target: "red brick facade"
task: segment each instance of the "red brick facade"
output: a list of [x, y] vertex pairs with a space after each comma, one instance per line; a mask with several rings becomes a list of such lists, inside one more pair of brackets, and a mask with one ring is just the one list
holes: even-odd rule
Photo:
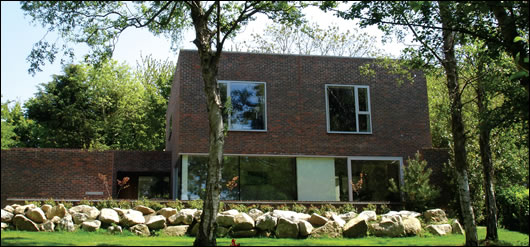
[[[21, 149], [1, 150], [1, 196], [2, 206], [4, 206], [7, 198], [20, 198], [89, 199], [102, 199], [108, 197], [104, 184], [98, 177], [99, 173], [107, 176], [107, 182], [110, 186], [111, 193], [116, 194], [116, 175], [117, 171], [136, 172], [151, 171], [170, 172], [171, 152], [112, 151], [91, 151], [72, 149], [35, 149]], [[87, 195], [86, 192], [104, 192], [104, 195]]]
[[[388, 156], [413, 157], [414, 153], [422, 148], [432, 147], [429, 122], [426, 82], [422, 72], [416, 71], [414, 83], [397, 84], [397, 76], [386, 73], [381, 69], [376, 68], [375, 77], [361, 75], [359, 71], [360, 66], [374, 61], [372, 59], [335, 57], [261, 54], [224, 52], [220, 61], [218, 80], [258, 81], [266, 83], [267, 132], [229, 132], [225, 142], [225, 154], [304, 155], [333, 156]], [[173, 152], [173, 163], [175, 163], [179, 153], [208, 153], [208, 125], [205, 98], [198, 55], [196, 51], [181, 50], [173, 85], [168, 111], [168, 127], [171, 118], [172, 135], [165, 148]], [[326, 121], [325, 84], [366, 85], [370, 87], [372, 134], [345, 134], [327, 133]]]

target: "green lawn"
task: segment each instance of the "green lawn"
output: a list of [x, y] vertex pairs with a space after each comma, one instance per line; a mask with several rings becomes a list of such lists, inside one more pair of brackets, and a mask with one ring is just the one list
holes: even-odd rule
[[[126, 231], [123, 235], [109, 235], [103, 229], [98, 232], [86, 232], [82, 231], [76, 232], [34, 232], [12, 231], [2, 231], [1, 236], [1, 246], [30, 245], [55, 245], [60, 246], [71, 245], [96, 246], [100, 245], [131, 246], [181, 246], [192, 245], [194, 238], [190, 237], [169, 237], [165, 236], [149, 237], [143, 237], [135, 236]], [[422, 237], [388, 238], [369, 237], [358, 239], [303, 239], [305, 240], [291, 239], [255, 238], [241, 238], [236, 241], [243, 246], [248, 245], [261, 246], [281, 246], [285, 245], [298, 246], [349, 246], [353, 245], [364, 246], [368, 245], [405, 246], [423, 246], [450, 245], [454, 246], [463, 245], [465, 240], [463, 236], [459, 235], [450, 235], [452, 236], [436, 237], [432, 236]], [[529, 239], [528, 235], [501, 229], [499, 229], [500, 245], [508, 245], [529, 246]], [[219, 246], [229, 246], [231, 242], [231, 238], [221, 238], [217, 240]], [[479, 239], [484, 239], [486, 230], [485, 227], [478, 227]]]

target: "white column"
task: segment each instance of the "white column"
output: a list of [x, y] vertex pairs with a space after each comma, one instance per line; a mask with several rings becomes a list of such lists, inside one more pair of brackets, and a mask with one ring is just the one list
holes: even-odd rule
[[187, 155], [183, 155], [182, 158], [182, 169], [181, 188], [181, 200], [188, 200], [188, 194], [187, 196], [188, 190], [188, 157]]
[[297, 179], [298, 201], [337, 201], [335, 185], [335, 175], [334, 158], [297, 158]]

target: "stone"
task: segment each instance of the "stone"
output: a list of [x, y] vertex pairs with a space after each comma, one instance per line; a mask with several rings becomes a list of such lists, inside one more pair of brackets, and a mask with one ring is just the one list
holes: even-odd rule
[[458, 220], [454, 220], [452, 224], [451, 223], [452, 230], [452, 234], [466, 235], [465, 234], [465, 232], [463, 228], [459, 222]]
[[56, 216], [55, 216], [51, 219], [49, 220], [55, 224], [56, 224], [62, 219], [60, 217]]
[[278, 218], [283, 218], [295, 221], [297, 221], [299, 220], [298, 215], [298, 213], [292, 211], [278, 210], [274, 210], [272, 213], [272, 215]]
[[277, 228], [276, 227], [278, 221], [277, 217], [271, 215], [271, 213], [265, 213], [265, 214], [257, 218], [256, 223], [256, 228], [257, 228], [264, 231], [273, 231]]
[[[141, 236], [150, 236], [150, 232], [148, 226], [144, 224], [137, 224], [129, 228], [129, 231], [133, 233], [134, 234]], [[141, 212], [134, 210], [137, 212], [141, 213]]]
[[148, 219], [150, 220], [145, 223], [149, 228], [151, 230], [157, 230], [162, 229], [166, 227], [166, 218], [162, 215], [156, 215], [151, 217]]
[[21, 214], [18, 214], [14, 216], [12, 221], [17, 230], [34, 231], [39, 231], [39, 229], [38, 225], [29, 219], [25, 216]]
[[29, 205], [20, 206], [16, 207], [14, 211], [14, 214], [25, 214], [28, 210], [36, 208], [37, 207], [33, 204], [27, 204]]
[[335, 214], [334, 213], [331, 217], [331, 219], [339, 224], [339, 226], [343, 227], [346, 223], [344, 220], [337, 215]]
[[112, 208], [113, 210], [117, 212], [119, 216], [123, 216], [125, 212], [125, 210], [120, 208]]
[[332, 220], [332, 216], [335, 215], [337, 215], [337, 213], [332, 211], [326, 211], [323, 216], [331, 220]]
[[255, 237], [257, 234], [257, 230], [255, 229], [250, 229], [248, 230], [241, 230], [233, 231], [231, 234], [232, 237], [235, 238], [246, 238]]
[[82, 224], [84, 221], [88, 221], [89, 219], [87, 214], [83, 213], [74, 213], [72, 216], [73, 220], [75, 224]]
[[14, 214], [10, 212], [3, 209], [1, 209], [1, 222], [5, 223], [9, 223], [13, 221], [12, 220], [14, 216]]
[[37, 208], [30, 209], [26, 212], [26, 216], [34, 222], [37, 223], [43, 223], [47, 220], [45, 214], [42, 209], [37, 207]]
[[49, 210], [53, 208], [53, 206], [49, 204], [45, 204], [41, 206], [42, 211], [45, 213], [49, 211]]
[[[168, 236], [185, 236], [190, 226], [188, 225], [181, 225], [179, 226], [169, 226], [163, 229], [162, 232], [163, 233]], [[218, 230], [219, 232], [219, 229]]]
[[388, 217], [384, 220], [380, 221], [382, 222], [372, 224], [369, 228], [369, 230], [371, 234], [379, 237], [398, 237], [405, 236], [405, 227], [404, 227], [402, 219], [400, 215], [394, 215], [390, 217]]
[[12, 206], [8, 205], [6, 205], [3, 210], [13, 214], [14, 212], [14, 208]]
[[241, 213], [237, 215], [236, 215], [234, 219], [234, 224], [233, 229], [234, 231], [247, 230], [254, 228], [255, 224], [254, 220], [247, 214], [245, 213]]
[[298, 220], [303, 220], [308, 221], [311, 217], [311, 215], [303, 213], [298, 213], [297, 216]]
[[192, 215], [194, 216], [194, 220], [198, 222], [200, 222], [200, 219], [202, 215], [202, 210], [198, 210]]
[[217, 219], [217, 223], [221, 226], [225, 227], [229, 227], [233, 225], [234, 225], [235, 221], [234, 222], [235, 216], [236, 215], [225, 214], [227, 215], [219, 214], [218, 213]]
[[312, 233], [313, 227], [308, 221], [304, 220], [300, 220], [298, 223], [299, 229], [299, 235], [302, 237], [306, 237]]
[[451, 233], [452, 232], [452, 228], [451, 225], [447, 224], [440, 224], [438, 225], [429, 225], [426, 227], [426, 231], [427, 230], [434, 235], [439, 236], [443, 236]]
[[98, 218], [99, 221], [106, 224], [117, 224], [120, 222], [120, 218], [118, 214], [115, 210], [107, 208], [103, 208], [102, 210], [101, 208], [100, 214]]
[[190, 225], [192, 224], [195, 216], [195, 214], [197, 211], [197, 209], [181, 209], [177, 214], [176, 212], [175, 217], [176, 218], [172, 219], [172, 224], [177, 224], [177, 225], [181, 224]]
[[[75, 231], [75, 226], [71, 215], [65, 215], [57, 224], [56, 228], [57, 230], [61, 230], [71, 232]], [[57, 215], [56, 217], [58, 217]]]
[[433, 223], [437, 224], [442, 223], [447, 223], [448, 220], [445, 213], [442, 209], [432, 209], [424, 212], [424, 217], [426, 222], [429, 223]]
[[294, 221], [287, 218], [278, 218], [278, 222], [277, 224], [275, 234], [276, 232], [276, 237], [281, 238], [297, 238], [299, 233], [299, 229], [298, 224]]
[[145, 223], [145, 219], [140, 211], [130, 209], [126, 210], [123, 210], [123, 214], [120, 220], [120, 225], [128, 227], [133, 226], [139, 224], [143, 224]]
[[337, 238], [342, 237], [342, 228], [337, 222], [333, 221], [328, 221], [325, 225], [317, 228], [314, 228], [311, 234], [311, 237], [318, 238], [322, 237]]
[[1, 228], [2, 232], [3, 230], [8, 228], [9, 226], [7, 223], [1, 222]]
[[357, 217], [357, 214], [354, 212], [347, 212], [349, 213], [341, 214], [340, 213], [339, 217], [346, 222], [348, 222], [353, 219]]
[[227, 233], [228, 235], [230, 229], [225, 227], [219, 226], [217, 229], [217, 233], [216, 231], [217, 237], [221, 238], [227, 236]]
[[364, 219], [368, 222], [369, 221], [376, 220], [377, 218], [376, 212], [374, 211], [364, 211], [360, 213], [357, 217], [363, 218]]
[[91, 232], [96, 231], [100, 228], [101, 224], [101, 221], [97, 220], [91, 220], [89, 221], [84, 221], [81, 225], [81, 227], [83, 230]]
[[77, 213], [82, 213], [86, 214], [89, 220], [95, 220], [99, 216], [100, 212], [96, 207], [85, 205], [79, 205], [69, 209], [68, 212], [72, 215], [73, 215]]
[[415, 217], [421, 216], [421, 214], [417, 212], [413, 211], [409, 211], [403, 210], [398, 212], [401, 216], [403, 218], [408, 217], [412, 217], [417, 218]]
[[313, 213], [308, 221], [315, 227], [319, 227], [325, 225], [329, 220], [325, 217], [319, 215], [315, 213]]
[[368, 225], [366, 221], [363, 217], [356, 217], [345, 224], [343, 228], [343, 236], [347, 238], [356, 238], [363, 237], [367, 236], [368, 230]]
[[121, 226], [117, 225], [118, 226], [109, 226], [107, 229], [109, 233], [114, 234], [122, 234], [123, 232], [123, 230]]
[[405, 229], [405, 234], [408, 236], [413, 236], [417, 235], [421, 232], [422, 228], [421, 227], [421, 223], [417, 218], [413, 217], [403, 217], [403, 225]]
[[135, 210], [139, 211], [143, 213], [143, 215], [149, 215], [155, 213], [156, 213], [155, 210], [152, 209], [148, 207], [141, 205], [137, 205], [139, 206], [134, 207], [134, 211]]
[[59, 218], [63, 218], [67, 214], [67, 210], [65, 206], [62, 204], [60, 204], [53, 207], [49, 210], [46, 213], [46, 217], [49, 219], [51, 219], [58, 215]]
[[198, 222], [197, 224], [196, 222], [193, 226], [190, 234], [193, 236], [196, 236], [198, 232], [199, 226]]
[[261, 210], [254, 208], [250, 210], [248, 214], [254, 221], [256, 221], [258, 217], [259, 217], [264, 214]]
[[177, 209], [171, 208], [163, 208], [157, 211], [158, 216], [159, 215], [162, 215], [167, 219], [171, 216], [176, 214], [177, 213]]

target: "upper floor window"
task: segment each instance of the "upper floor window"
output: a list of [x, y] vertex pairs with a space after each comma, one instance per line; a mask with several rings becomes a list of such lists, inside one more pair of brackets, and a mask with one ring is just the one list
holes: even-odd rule
[[369, 87], [368, 86], [346, 85], [329, 84], [325, 85], [326, 93], [326, 106], [327, 128], [328, 133], [365, 133], [369, 134], [372, 132], [371, 121]]
[[219, 81], [220, 92], [222, 102], [224, 105], [229, 97], [231, 100], [231, 110], [229, 114], [223, 114], [223, 119], [225, 123], [228, 123], [228, 129], [236, 131], [266, 131], [266, 86], [264, 82], [228, 81]]

